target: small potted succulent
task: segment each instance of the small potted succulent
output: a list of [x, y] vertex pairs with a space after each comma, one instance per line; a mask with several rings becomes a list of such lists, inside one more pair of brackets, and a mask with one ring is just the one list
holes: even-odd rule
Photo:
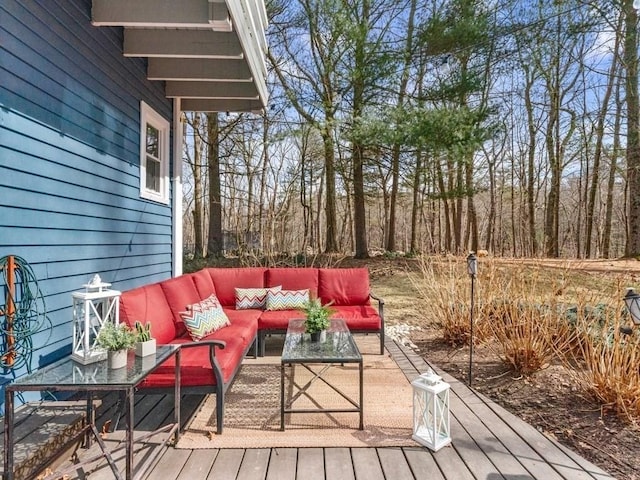
[[302, 309], [305, 315], [305, 332], [311, 334], [311, 341], [318, 341], [322, 342], [326, 337], [326, 330], [330, 324], [329, 319], [333, 313], [333, 311], [330, 307], [331, 303], [323, 306], [319, 298], [314, 298], [305, 303], [304, 307]]
[[135, 351], [136, 356], [143, 357], [154, 354], [156, 351], [156, 340], [151, 335], [151, 323], [147, 321], [144, 325], [141, 321], [136, 321], [134, 325], [135, 327], [136, 338]]
[[96, 340], [97, 344], [108, 352], [108, 362], [109, 368], [115, 369], [127, 366], [127, 351], [134, 346], [137, 337], [135, 332], [127, 325], [123, 323], [116, 325], [110, 322], [106, 322], [102, 327]]

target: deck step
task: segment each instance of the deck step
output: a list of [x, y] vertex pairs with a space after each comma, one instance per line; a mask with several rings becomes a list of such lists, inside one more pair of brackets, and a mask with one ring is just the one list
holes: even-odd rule
[[[86, 401], [44, 401], [28, 403], [16, 408], [14, 415], [14, 474], [16, 480], [36, 478], [38, 474], [54, 462], [59, 461], [63, 452], [77, 447], [81, 440], [77, 434], [82, 431], [86, 414]], [[4, 419], [2, 418], [0, 429], [3, 434], [0, 438], [0, 449], [4, 452]], [[4, 474], [4, 461], [0, 460], [0, 479]], [[94, 405], [99, 406], [99, 400]]]

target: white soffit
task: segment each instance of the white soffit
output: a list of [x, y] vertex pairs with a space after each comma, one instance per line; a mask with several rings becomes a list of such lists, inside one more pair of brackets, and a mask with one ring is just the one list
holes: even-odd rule
[[267, 47], [265, 33], [267, 22], [264, 0], [93, 0], [92, 23], [96, 26], [118, 26], [124, 28], [123, 55], [130, 57], [148, 57], [147, 77], [151, 80], [165, 81], [167, 97], [185, 100], [179, 103], [183, 111], [258, 111], [266, 107], [267, 101], [265, 54]]

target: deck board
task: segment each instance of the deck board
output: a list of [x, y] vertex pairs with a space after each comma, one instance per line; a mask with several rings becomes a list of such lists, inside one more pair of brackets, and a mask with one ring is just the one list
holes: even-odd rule
[[295, 480], [298, 449], [292, 448], [273, 448], [271, 452], [268, 471], [267, 473], [266, 480]]
[[413, 480], [414, 477], [410, 467], [406, 460], [403, 450], [400, 448], [378, 448], [378, 455], [385, 478], [397, 480]]
[[[180, 471], [179, 475], [174, 478], [177, 480], [190, 480], [206, 478], [210, 471], [213, 465], [218, 452], [217, 449], [202, 449], [191, 451], [184, 465]], [[160, 471], [159, 469], [155, 471]]]
[[300, 448], [298, 454], [298, 459], [296, 477], [297, 480], [325, 480], [324, 469], [324, 452], [322, 448]]
[[357, 449], [352, 449], [352, 458], [356, 480], [384, 480], [383, 470], [378, 457], [377, 449], [359, 448]]
[[404, 448], [403, 450], [409, 466], [416, 479], [425, 478], [429, 478], [429, 480], [446, 480], [445, 476], [441, 472], [433, 456], [422, 448]]
[[[172, 478], [183, 480], [223, 479], [236, 480], [406, 480], [426, 479], [433, 480], [524, 480], [529, 479], [562, 480], [609, 480], [613, 477], [494, 403], [444, 372], [434, 368], [451, 385], [452, 445], [435, 452], [420, 446], [399, 448], [318, 448], [212, 449], [192, 450], [167, 448], [149, 471], [145, 479]], [[137, 434], [173, 422], [173, 395], [136, 395], [135, 426]], [[411, 380], [431, 365], [414, 352], [387, 339], [387, 349], [402, 369], [407, 379]], [[101, 459], [69, 476], [69, 480], [114, 478], [105, 461]], [[203, 396], [183, 395], [181, 401], [181, 425], [185, 426], [199, 408]], [[116, 394], [111, 393], [104, 397], [96, 419], [99, 428], [112, 417], [118, 403]], [[135, 449], [135, 462], [143, 461], [159, 444], [155, 437], [149, 447]], [[124, 436], [122, 419], [117, 432], [109, 433], [105, 441], [115, 446]], [[124, 469], [124, 449], [114, 455], [117, 464]], [[78, 449], [79, 456], [85, 457], [97, 451], [95, 444], [90, 450]]]
[[261, 449], [251, 449], [246, 451], [236, 480], [247, 480], [264, 479], [268, 468], [270, 453], [270, 449], [263, 448]]
[[335, 448], [325, 449], [325, 474], [327, 478], [333, 478], [347, 480], [355, 480], [355, 474], [353, 468], [350, 449], [337, 447]]

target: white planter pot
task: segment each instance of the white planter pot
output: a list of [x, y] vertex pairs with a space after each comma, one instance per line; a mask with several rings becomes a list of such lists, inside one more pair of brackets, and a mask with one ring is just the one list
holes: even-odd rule
[[110, 351], [109, 350], [107, 358], [108, 362], [109, 369], [117, 369], [122, 368], [127, 366], [127, 349], [122, 349], [124, 350]]
[[136, 343], [135, 348], [135, 355], [139, 357], [145, 357], [154, 354], [156, 351], [156, 342], [155, 338], [150, 340]]

